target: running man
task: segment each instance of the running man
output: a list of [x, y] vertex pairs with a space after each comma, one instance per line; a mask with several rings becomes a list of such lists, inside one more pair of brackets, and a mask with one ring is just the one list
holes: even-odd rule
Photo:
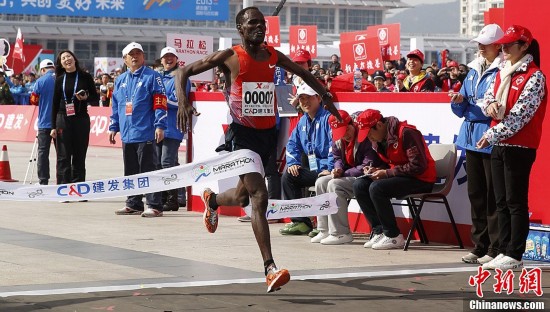
[[[327, 109], [340, 119], [340, 115], [333, 104], [331, 96], [310, 72], [297, 65], [282, 53], [264, 43], [266, 27], [264, 15], [255, 7], [247, 7], [236, 14], [236, 26], [242, 40], [241, 44], [226, 50], [216, 52], [179, 70], [176, 83], [179, 104], [178, 117], [178, 125], [182, 130], [192, 126], [192, 116], [200, 115], [189, 102], [185, 92], [185, 87], [190, 76], [198, 74], [215, 67], [222, 68], [226, 77], [232, 77], [226, 84], [225, 94], [229, 104], [230, 113], [233, 120], [229, 130], [233, 132], [232, 150], [249, 149], [259, 154], [265, 168], [273, 145], [277, 143], [276, 131], [275, 100], [270, 94], [274, 94], [275, 87], [273, 81], [275, 67], [279, 66], [298, 75], [321, 96]], [[247, 206], [251, 200], [252, 208], [252, 227], [263, 258], [268, 292], [276, 291], [290, 280], [290, 275], [287, 269], [277, 269], [272, 256], [269, 229], [266, 217], [268, 194], [263, 175], [257, 173], [242, 174], [236, 187], [216, 195], [208, 188], [203, 191], [202, 199], [205, 204], [204, 222], [209, 232], [215, 233], [218, 223], [218, 206]], [[251, 103], [250, 98], [269, 99], [261, 103]]]

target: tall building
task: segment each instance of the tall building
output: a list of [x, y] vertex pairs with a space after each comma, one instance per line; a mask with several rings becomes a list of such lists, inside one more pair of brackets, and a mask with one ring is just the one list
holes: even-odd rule
[[484, 25], [484, 13], [491, 8], [504, 8], [504, 0], [461, 0], [460, 25], [460, 34], [467, 37], [475, 37], [480, 32]]

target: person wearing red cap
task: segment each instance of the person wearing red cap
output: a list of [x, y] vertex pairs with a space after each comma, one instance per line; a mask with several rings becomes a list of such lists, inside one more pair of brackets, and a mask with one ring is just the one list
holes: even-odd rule
[[363, 172], [371, 177], [356, 179], [353, 188], [356, 199], [371, 226], [373, 235], [363, 247], [375, 249], [399, 249], [404, 246], [405, 241], [398, 227], [391, 201], [392, 198], [399, 198], [410, 194], [431, 192], [436, 178], [435, 162], [431, 156], [422, 134], [413, 126], [392, 116], [384, 118], [378, 110], [368, 109], [358, 115], [356, 123], [359, 130], [357, 141], [361, 142], [368, 138], [372, 142], [373, 148], [386, 166], [382, 167], [365, 167]]
[[354, 240], [349, 227], [348, 216], [348, 203], [349, 199], [353, 198], [353, 184], [356, 178], [363, 175], [363, 168], [366, 166], [381, 166], [383, 163], [372, 148], [370, 140], [365, 140], [361, 143], [357, 141], [358, 131], [353, 119], [357, 117], [358, 112], [351, 117], [345, 110], [339, 110], [342, 119], [342, 123], [332, 116], [329, 117], [328, 122], [332, 132], [332, 152], [334, 159], [334, 168], [329, 175], [318, 178], [315, 185], [317, 195], [329, 192], [333, 192], [337, 194], [338, 213], [327, 216], [317, 216], [318, 221], [317, 228], [319, 233], [311, 239], [311, 243], [320, 243], [324, 245], [335, 245], [348, 243]]
[[390, 92], [394, 92], [395, 88], [395, 85], [393, 84], [394, 76], [393, 74], [389, 72], [385, 72], [385, 79], [384, 84], [385, 88], [389, 90]]
[[466, 165], [468, 197], [470, 201], [472, 226], [471, 231], [471, 237], [474, 247], [468, 254], [462, 257], [464, 263], [483, 264], [489, 262], [498, 255], [499, 234], [498, 223], [491, 173], [491, 147], [480, 149], [476, 148], [476, 143], [490, 127], [491, 118], [484, 115], [478, 103], [482, 103], [484, 95], [495, 78], [503, 57], [500, 53], [501, 45], [494, 43], [505, 34], [497, 24], [490, 24], [485, 26], [477, 37], [471, 41], [477, 43], [479, 56], [467, 65], [472, 69], [468, 73], [459, 92], [449, 91], [451, 111], [457, 116], [464, 119], [460, 128], [455, 144], [459, 147], [464, 149], [466, 154]]
[[433, 80], [429, 78], [426, 74], [422, 69], [424, 61], [424, 55], [419, 49], [415, 49], [407, 54], [406, 68], [409, 72], [409, 76], [404, 80], [404, 85], [408, 92], [433, 92], [435, 88]]
[[434, 76], [434, 82], [437, 87], [441, 89], [441, 92], [448, 92], [451, 90], [454, 92], [458, 92], [462, 86], [462, 82], [460, 79], [459, 64], [455, 61], [448, 62], [448, 66], [439, 70], [436, 76]]
[[[263, 13], [256, 7], [246, 7], [236, 14], [236, 27], [241, 38], [241, 43], [225, 50], [215, 52], [178, 70], [176, 77], [177, 98], [179, 103], [178, 118], [178, 128], [191, 131], [193, 125], [192, 118], [199, 115], [186, 95], [185, 88], [189, 77], [216, 67], [222, 68], [227, 74], [226, 96], [232, 121], [229, 129], [233, 134], [230, 145], [232, 150], [249, 149], [259, 154], [265, 167], [274, 147], [277, 143], [276, 130], [276, 104], [273, 95], [275, 87], [273, 81], [276, 65], [298, 75], [323, 99], [326, 109], [340, 118], [339, 114], [332, 101], [332, 97], [309, 71], [296, 64], [283, 54], [265, 43], [266, 22]], [[240, 176], [236, 187], [219, 194], [214, 193], [208, 188], [203, 191], [201, 197], [205, 206], [203, 221], [208, 231], [214, 234], [218, 225], [218, 206], [246, 206], [250, 203], [252, 207], [252, 226], [264, 263], [264, 269], [268, 293], [278, 290], [290, 280], [290, 273], [285, 269], [279, 269], [275, 264], [272, 254], [269, 228], [266, 217], [268, 194], [264, 178], [261, 173], [251, 172]], [[261, 103], [252, 101], [253, 95], [267, 99]], [[258, 84], [263, 87], [257, 90]]]
[[527, 237], [529, 232], [528, 191], [530, 173], [540, 143], [547, 100], [546, 78], [540, 69], [540, 53], [538, 43], [527, 28], [517, 25], [511, 25], [502, 38], [495, 42], [501, 44], [504, 59], [493, 83], [484, 97], [482, 111], [493, 119], [490, 127], [476, 145], [480, 149], [492, 145], [491, 162], [492, 176], [498, 216], [499, 232], [499, 255], [491, 261], [483, 265], [484, 269], [500, 269], [504, 271], [523, 267], [522, 256], [525, 250]]
[[396, 75], [395, 83], [394, 92], [405, 92], [409, 91], [405, 88], [404, 83], [405, 78], [406, 80], [407, 75], [400, 73]]

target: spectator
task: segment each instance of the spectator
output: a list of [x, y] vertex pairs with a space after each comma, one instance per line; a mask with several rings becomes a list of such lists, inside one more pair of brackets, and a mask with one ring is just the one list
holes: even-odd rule
[[65, 184], [85, 181], [86, 177], [85, 161], [89, 142], [90, 128], [90, 117], [87, 110], [87, 104], [97, 102], [98, 98], [92, 76], [81, 69], [78, 60], [72, 51], [64, 50], [59, 53], [56, 59], [55, 75], [56, 79], [54, 89], [52, 105], [52, 129], [50, 135], [56, 140], [57, 162], [57, 184]]
[[220, 91], [218, 87], [218, 84], [214, 82], [215, 83], [210, 83], [209, 86], [209, 92], [218, 92]]
[[0, 105], [11, 105], [15, 104], [13, 96], [11, 93], [10, 88], [7, 82], [7, 79], [4, 72], [0, 70]]
[[52, 108], [53, 96], [56, 78], [55, 77], [55, 66], [52, 60], [46, 59], [40, 62], [40, 71], [41, 77], [34, 83], [30, 99], [30, 104], [38, 106], [38, 120], [37, 124], [38, 128], [37, 137], [37, 173], [39, 184], [44, 185], [48, 184], [50, 177], [50, 168], [49, 157], [52, 138], [50, 135], [52, 128]]
[[454, 61], [448, 62], [449, 66], [440, 70], [436, 76], [434, 76], [434, 81], [437, 87], [441, 89], [442, 92], [450, 92], [448, 91], [456, 92], [460, 91], [462, 84], [461, 80], [459, 78], [459, 67], [458, 63]]
[[528, 197], [530, 172], [540, 143], [547, 100], [546, 78], [540, 69], [540, 54], [538, 42], [527, 28], [517, 25], [511, 25], [502, 38], [495, 43], [502, 44], [503, 62], [493, 84], [489, 88], [483, 100], [483, 113], [493, 118], [491, 125], [476, 146], [481, 149], [493, 144], [491, 163], [492, 176], [499, 223], [499, 255], [489, 262], [482, 265], [484, 269], [499, 269], [504, 271], [523, 267], [522, 256], [526, 247], [526, 241], [529, 231]]
[[[161, 50], [160, 61], [163, 67], [162, 78], [165, 88], [167, 100], [167, 122], [166, 129], [164, 133], [164, 139], [156, 144], [157, 161], [156, 166], [159, 169], [174, 167], [178, 164], [178, 151], [184, 136], [183, 132], [177, 128], [177, 115], [178, 105], [175, 84], [175, 71], [178, 67], [178, 59], [176, 50], [172, 47], [166, 47]], [[179, 210], [178, 197], [178, 189], [175, 189], [167, 191], [166, 202], [163, 202], [163, 211], [175, 211]], [[190, 94], [191, 84], [188, 80], [186, 87], [186, 94]]]
[[[314, 186], [317, 178], [325, 175], [329, 175], [333, 167], [333, 158], [330, 152], [331, 136], [328, 120], [330, 113], [321, 106], [321, 98], [316, 91], [306, 84], [302, 84], [298, 89], [297, 94], [304, 114], [300, 119], [297, 126], [293, 131], [287, 144], [286, 160], [288, 168], [283, 174], [282, 181], [284, 198], [288, 200], [302, 198], [302, 188], [307, 187]], [[292, 223], [279, 231], [284, 235], [298, 235], [307, 234], [313, 229], [313, 225], [310, 219], [306, 217], [291, 218]], [[309, 168], [302, 167], [302, 154], [307, 155]]]
[[337, 72], [341, 71], [341, 64], [340, 64], [338, 55], [334, 54], [331, 57], [331, 63], [328, 68], [328, 71], [330, 75], [334, 76], [342, 74]]
[[105, 73], [101, 75], [100, 96], [99, 106], [106, 107], [110, 106], [114, 85], [111, 81], [111, 78], [109, 74]]
[[319, 64], [318, 63], [314, 63], [312, 67], [311, 72], [316, 78], [319, 78], [320, 77], [320, 73], [319, 71], [321, 68]]
[[497, 24], [489, 24], [483, 28], [477, 37], [471, 41], [478, 42], [478, 50], [479, 56], [469, 64], [470, 70], [459, 93], [449, 92], [451, 100], [451, 108], [454, 114], [464, 119], [459, 131], [455, 144], [466, 150], [466, 165], [468, 197], [470, 201], [472, 222], [471, 237], [474, 244], [473, 250], [462, 258], [462, 262], [486, 264], [498, 255], [498, 220], [491, 176], [491, 146], [479, 150], [476, 145], [490, 125], [491, 118], [484, 115], [481, 109], [477, 104], [483, 100], [484, 95], [495, 78], [502, 57], [500, 53], [501, 45], [493, 43], [503, 37], [503, 32]]
[[30, 95], [31, 91], [32, 93], [33, 87], [36, 81], [36, 77], [35, 73], [31, 72], [28, 76], [28, 80], [25, 84], [25, 88]]
[[405, 242], [397, 224], [391, 202], [391, 198], [399, 198], [410, 194], [430, 192], [436, 179], [435, 163], [430, 154], [421, 132], [411, 125], [392, 116], [384, 118], [378, 110], [368, 109], [358, 116], [357, 121], [359, 130], [358, 141], [362, 142], [367, 138], [372, 142], [373, 148], [384, 162], [389, 165], [389, 169], [382, 167], [364, 167], [364, 173], [372, 176], [355, 180], [353, 187], [355, 196], [372, 229], [373, 236], [363, 247], [375, 249], [398, 249], [403, 247]]
[[386, 60], [384, 63], [384, 71], [388, 73], [392, 73], [396, 70], [394, 62], [390, 60]]
[[389, 90], [385, 87], [385, 83], [386, 77], [385, 79], [385, 74], [383, 71], [379, 70], [380, 71], [375, 71], [375, 73], [373, 75], [373, 82], [376, 88], [377, 92], [389, 92]]
[[410, 92], [433, 92], [435, 87], [432, 79], [430, 79], [422, 69], [424, 61], [424, 54], [419, 50], [417, 49], [412, 51], [407, 54], [407, 61], [406, 66], [409, 71], [409, 75], [404, 82], [405, 88]]
[[[395, 90], [395, 86], [393, 83], [394, 77], [392, 73], [388, 72], [385, 73], [385, 78], [384, 85], [387, 90], [391, 92], [392, 92]], [[395, 70], [394, 71], [395, 73]]]
[[357, 141], [358, 133], [357, 127], [353, 119], [346, 111], [340, 110], [340, 114], [343, 122], [339, 122], [335, 117], [331, 115], [328, 121], [332, 131], [332, 151], [334, 159], [334, 169], [332, 169], [331, 174], [318, 178], [315, 183], [316, 193], [317, 195], [329, 192], [333, 192], [337, 194], [338, 213], [327, 216], [321, 216], [317, 217], [318, 222], [317, 226], [318, 234], [310, 240], [313, 243], [320, 243], [324, 245], [335, 245], [347, 243], [353, 241], [353, 237], [351, 233], [348, 221], [348, 202], [353, 196], [353, 184], [356, 178], [362, 175], [364, 166], [380, 166], [382, 163], [373, 149], [370, 140], [365, 140], [360, 143]]
[[[164, 85], [160, 74], [145, 66], [145, 58], [142, 46], [138, 43], [132, 41], [122, 51], [122, 55], [128, 70], [116, 79], [112, 100], [112, 107], [111, 124], [109, 128], [109, 140], [111, 144], [115, 144], [116, 133], [121, 132], [121, 136], [123, 153], [124, 171], [125, 176], [147, 172], [156, 170], [154, 142], [159, 143], [164, 139], [164, 131], [166, 130], [167, 102]], [[159, 217], [163, 215], [163, 207], [161, 201], [161, 196], [159, 192], [146, 194], [147, 209], [145, 211], [142, 199], [143, 195], [137, 195], [127, 196], [126, 207], [116, 210], [116, 215], [135, 215], [139, 214], [143, 217]]]
[[13, 85], [10, 87], [10, 91], [13, 97], [15, 105], [21, 105], [28, 104], [25, 100], [27, 91], [25, 88], [24, 84], [21, 77], [19, 76], [12, 76], [11, 79]]
[[396, 76], [396, 86], [395, 84], [394, 92], [405, 92], [409, 91], [405, 88], [404, 84], [404, 81], [408, 75], [400, 73]]

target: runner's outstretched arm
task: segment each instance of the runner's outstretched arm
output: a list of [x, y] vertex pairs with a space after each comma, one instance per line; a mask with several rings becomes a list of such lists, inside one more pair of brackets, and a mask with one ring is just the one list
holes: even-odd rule
[[333, 115], [338, 118], [338, 120], [342, 121], [341, 117], [338, 111], [334, 105], [331, 94], [324, 87], [309, 71], [303, 68], [291, 60], [285, 55], [279, 51], [277, 51], [278, 56], [278, 60], [277, 65], [299, 76], [303, 79], [305, 83], [315, 90], [321, 97], [324, 104], [324, 108], [328, 110]]
[[196, 116], [200, 115], [192, 105], [190, 104], [185, 91], [189, 77], [196, 75], [213, 68], [217, 66], [225, 66], [224, 63], [229, 57], [233, 55], [233, 49], [227, 49], [225, 50], [212, 53], [204, 58], [179, 69], [176, 74], [176, 92], [178, 100], [178, 106], [177, 121], [178, 127], [181, 131], [185, 132], [188, 128], [192, 126], [192, 115]]

